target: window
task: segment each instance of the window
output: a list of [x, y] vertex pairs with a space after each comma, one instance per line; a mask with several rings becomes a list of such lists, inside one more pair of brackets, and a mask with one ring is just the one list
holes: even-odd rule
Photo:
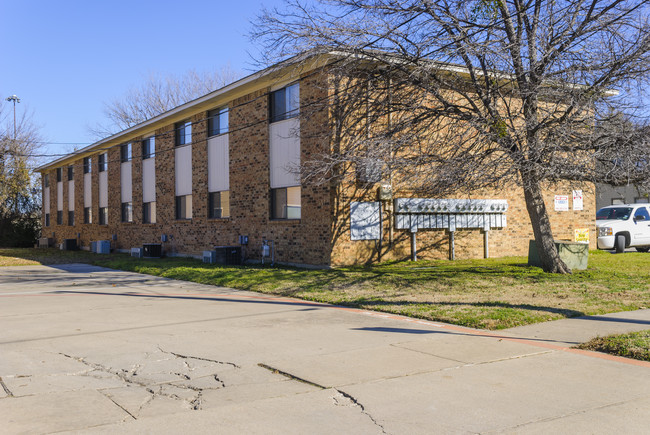
[[107, 154], [105, 153], [98, 155], [98, 168], [99, 172], [103, 172], [107, 170]]
[[298, 116], [299, 112], [299, 87], [298, 82], [282, 89], [275, 91], [270, 94], [270, 101], [269, 105], [270, 115], [270, 122], [274, 122], [283, 120]]
[[107, 225], [108, 218], [108, 214], [107, 207], [100, 207], [99, 210], [99, 224], [102, 225]]
[[192, 195], [184, 195], [182, 196], [176, 196], [176, 219], [192, 219]]
[[143, 160], [151, 158], [155, 156], [155, 137], [151, 137], [147, 138], [142, 141], [142, 156]]
[[58, 210], [57, 213], [57, 225], [62, 225], [62, 220], [63, 212], [60, 210]]
[[300, 199], [301, 188], [298, 186], [294, 187], [271, 189], [271, 219], [301, 219], [301, 197]]
[[184, 121], [175, 125], [176, 135], [176, 146], [179, 146], [189, 144], [192, 142], [192, 123], [189, 121]]
[[650, 215], [647, 208], [643, 206], [644, 207], [640, 207], [635, 211], [634, 218], [635, 220], [639, 220], [650, 221]]
[[208, 137], [223, 134], [228, 132], [228, 108], [223, 108], [219, 109], [216, 109], [208, 112]]
[[84, 223], [87, 224], [93, 223], [92, 222], [92, 211], [91, 207], [85, 207], [84, 210]]
[[121, 162], [126, 162], [131, 161], [132, 157], [132, 147], [131, 143], [129, 143], [121, 146], [120, 151], [120, 156]]
[[211, 218], [226, 218], [230, 216], [229, 191], [223, 191], [219, 192], [209, 192], [208, 217]]
[[83, 159], [83, 172], [84, 174], [89, 173], [91, 173], [91, 157], [87, 157]]
[[57, 168], [56, 171], [57, 182], [61, 182], [62, 180], [62, 168]]
[[50, 226], [50, 215], [51, 214], [47, 213], [45, 215], [45, 226], [48, 227]]
[[68, 211], [68, 225], [70, 226], [74, 226], [74, 211]]
[[133, 211], [132, 202], [123, 202], [121, 205], [121, 218], [122, 222], [133, 222]]
[[68, 181], [73, 180], [74, 170], [73, 166], [71, 164], [70, 166], [68, 166], [67, 171]]
[[48, 186], [49, 188], [49, 174], [45, 174], [43, 177], [43, 186], [47, 188]]
[[146, 202], [148, 203], [143, 203], [143, 223], [147, 223], [151, 224], [156, 222], [156, 202]]

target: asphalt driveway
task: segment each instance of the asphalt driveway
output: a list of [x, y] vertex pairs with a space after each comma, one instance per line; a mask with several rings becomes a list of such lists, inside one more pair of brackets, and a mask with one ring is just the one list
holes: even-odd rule
[[358, 310], [330, 306], [81, 265], [0, 268], [0, 420], [3, 433], [99, 432], [342, 433], [451, 433], [647, 432], [650, 419], [650, 364], [570, 349], [571, 345], [600, 334], [650, 328], [650, 310], [554, 322], [494, 333]]

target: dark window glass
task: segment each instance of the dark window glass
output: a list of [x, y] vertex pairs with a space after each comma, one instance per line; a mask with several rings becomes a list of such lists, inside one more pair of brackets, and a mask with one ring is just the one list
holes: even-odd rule
[[91, 158], [89, 157], [87, 157], [83, 159], [83, 170], [84, 174], [86, 173], [90, 173], [91, 171]]
[[226, 133], [228, 132], [228, 108], [223, 108], [217, 109], [208, 112], [208, 136], [213, 136]]
[[184, 145], [192, 143], [192, 124], [189, 120], [184, 122], [178, 123], [175, 125], [176, 135], [176, 146]]
[[45, 215], [45, 226], [48, 227], [50, 226], [50, 215], [51, 214], [47, 213]]
[[57, 225], [62, 225], [62, 220], [63, 212], [59, 210], [58, 212], [57, 210]]
[[271, 219], [301, 219], [301, 191], [299, 186], [294, 187], [271, 189]]
[[598, 210], [596, 218], [598, 220], [628, 220], [632, 212], [632, 208], [628, 207], [613, 207], [611, 208], [605, 208]]
[[143, 223], [155, 223], [156, 221], [156, 202], [150, 202], [146, 203], [143, 203]]
[[209, 193], [209, 218], [226, 218], [230, 216], [229, 191], [222, 191], [220, 192], [213, 192]]
[[151, 158], [155, 156], [155, 137], [152, 136], [142, 141], [142, 157], [143, 159], [147, 159]]
[[92, 209], [89, 207], [85, 207], [84, 210], [84, 222], [85, 224], [89, 224], [92, 223]]
[[130, 202], [123, 202], [121, 206], [121, 216], [122, 222], [132, 222], [133, 220], [133, 212], [132, 203]]
[[192, 219], [192, 195], [185, 195], [183, 196], [176, 196], [176, 219]]
[[43, 177], [43, 186], [45, 187], [49, 187], [49, 174], [45, 174]]
[[72, 165], [69, 165], [67, 171], [68, 176], [68, 180], [73, 180], [74, 173], [74, 169]]
[[120, 150], [120, 154], [121, 162], [127, 162], [131, 160], [132, 158], [132, 147], [131, 143], [129, 143], [121, 146]]
[[57, 182], [61, 182], [62, 180], [62, 168], [57, 168], [56, 171]]
[[650, 220], [650, 215], [646, 207], [640, 207], [635, 211], [634, 218], [638, 220], [646, 220], [646, 221]]
[[68, 211], [68, 225], [73, 226], [74, 226], [74, 211]]
[[107, 225], [108, 216], [107, 207], [102, 207], [100, 208], [99, 209], [99, 224], [102, 225]]
[[298, 82], [282, 89], [275, 91], [270, 94], [269, 111], [270, 109], [270, 122], [275, 122], [297, 116], [299, 113], [299, 87]]
[[107, 170], [107, 154], [105, 153], [98, 155], [98, 168], [99, 172], [103, 172]]

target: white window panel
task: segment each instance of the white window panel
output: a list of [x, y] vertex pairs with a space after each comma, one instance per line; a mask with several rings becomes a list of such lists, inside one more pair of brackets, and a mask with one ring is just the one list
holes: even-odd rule
[[70, 211], [74, 211], [75, 209], [75, 189], [74, 180], [70, 180], [69, 182], [68, 180], [68, 210]]
[[99, 199], [98, 197], [99, 203], [99, 208], [108, 207], [108, 171], [104, 171], [99, 173]]
[[63, 183], [61, 182], [57, 182], [57, 211], [62, 211], [63, 209]]
[[229, 190], [229, 134], [224, 134], [219, 136], [213, 137], [208, 140], [208, 191], [211, 192], [225, 191]]
[[44, 196], [43, 201], [44, 209], [44, 213], [50, 213], [50, 187], [45, 187], [44, 190]]
[[192, 148], [189, 144], [175, 149], [175, 182], [176, 196], [191, 195], [192, 193]]
[[84, 175], [84, 207], [91, 207], [92, 205], [92, 177], [91, 179], [92, 174], [91, 173], [87, 173], [85, 174]]
[[300, 126], [298, 117], [274, 123], [270, 125], [270, 180], [271, 188], [277, 188], [295, 186], [300, 185], [299, 174], [292, 172], [298, 169], [300, 162]]
[[132, 161], [121, 163], [120, 173], [121, 189], [121, 203], [132, 202]]
[[150, 158], [142, 161], [143, 181], [143, 202], [156, 202], [155, 179], [155, 158]]

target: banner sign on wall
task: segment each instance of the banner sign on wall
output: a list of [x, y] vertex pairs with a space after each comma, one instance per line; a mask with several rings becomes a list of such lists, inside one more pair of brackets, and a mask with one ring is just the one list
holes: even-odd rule
[[573, 210], [580, 211], [578, 210], [583, 210], [583, 197], [582, 190], [574, 190], [573, 193]]
[[569, 196], [567, 195], [555, 195], [554, 201], [555, 207], [555, 211], [568, 211], [569, 209]]

